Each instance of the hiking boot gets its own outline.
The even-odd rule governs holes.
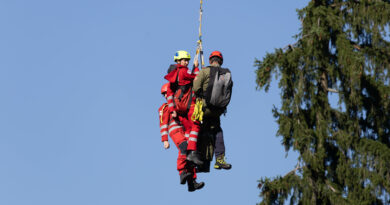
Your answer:
[[[205,183],[203,182],[197,183],[195,179],[190,179],[188,180],[187,181],[188,187],[188,191],[191,192],[196,191],[194,190],[202,189],[204,187]]]
[[[221,155],[217,157],[216,160],[214,167],[216,169],[224,169],[228,170],[231,169],[232,165],[227,163],[225,160],[225,156],[223,155]]]
[[[188,179],[192,178],[193,174],[193,173],[185,171],[182,171],[181,175],[180,173],[180,184],[183,184],[184,185]]]
[[[197,151],[188,151],[187,157],[186,158],[187,160],[192,162],[196,164],[197,165],[203,165],[203,162],[200,160],[199,155]]]

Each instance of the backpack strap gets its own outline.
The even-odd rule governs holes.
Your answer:
[[[217,67],[209,66],[210,73],[209,78],[208,86],[206,90],[206,93],[203,93],[203,97],[206,101],[207,104],[211,104],[208,102],[210,102],[213,86],[216,75],[218,75],[220,68],[221,67]]]
[[[188,110],[190,110],[192,102],[193,97],[192,86],[190,86],[190,91],[189,89],[190,94],[190,98],[188,102],[187,109]]]

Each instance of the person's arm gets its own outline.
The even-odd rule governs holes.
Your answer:
[[[197,59],[195,59],[192,71],[192,74],[197,75],[198,75],[200,70],[199,71],[198,65],[199,67],[199,63]]]
[[[159,111],[159,119],[160,127],[161,141],[163,142],[168,141],[168,129],[169,115],[167,111],[167,105],[164,105]]]
[[[204,78],[205,74],[204,69],[202,69],[194,80],[193,83],[193,90],[198,97],[202,97],[199,95],[202,94],[203,90],[202,89],[203,86],[202,86],[204,82]]]
[[[174,93],[170,87],[171,86],[168,86],[167,93],[167,98],[168,110],[169,114],[170,114],[176,111],[175,108],[173,101],[173,99]]]
[[[165,104],[159,112],[160,122],[160,126],[161,140],[163,143],[164,148],[167,149],[170,147],[168,140],[168,130],[169,116],[168,109]]]
[[[169,149],[170,145],[168,141],[164,141],[163,144],[163,145],[165,149]]]
[[[182,79],[185,83],[185,81],[187,82],[191,82],[195,79],[196,75],[197,74],[194,74],[191,70],[187,68],[186,70],[182,69],[184,70],[180,71],[181,73],[180,77],[182,77]],[[199,68],[194,68],[194,70],[195,70]]]
[[[192,71],[187,68],[187,72],[184,73],[183,78],[185,80],[192,82],[199,73],[199,67],[198,69],[199,63],[197,59],[195,59]]]

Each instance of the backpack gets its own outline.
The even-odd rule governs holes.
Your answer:
[[[226,109],[230,101],[232,92],[233,82],[231,77],[231,73],[229,69],[222,68],[218,67],[210,67],[210,77],[207,89],[205,94],[204,92],[204,96],[208,107],[213,108],[222,109]]]

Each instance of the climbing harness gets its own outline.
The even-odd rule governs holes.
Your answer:
[[[201,68],[203,68],[205,64],[204,61],[203,51],[202,40],[202,18],[203,10],[202,6],[203,4],[203,0],[200,0],[200,9],[199,26],[199,40],[197,41],[197,45],[196,54],[194,59],[196,59],[200,58],[200,62]]]

